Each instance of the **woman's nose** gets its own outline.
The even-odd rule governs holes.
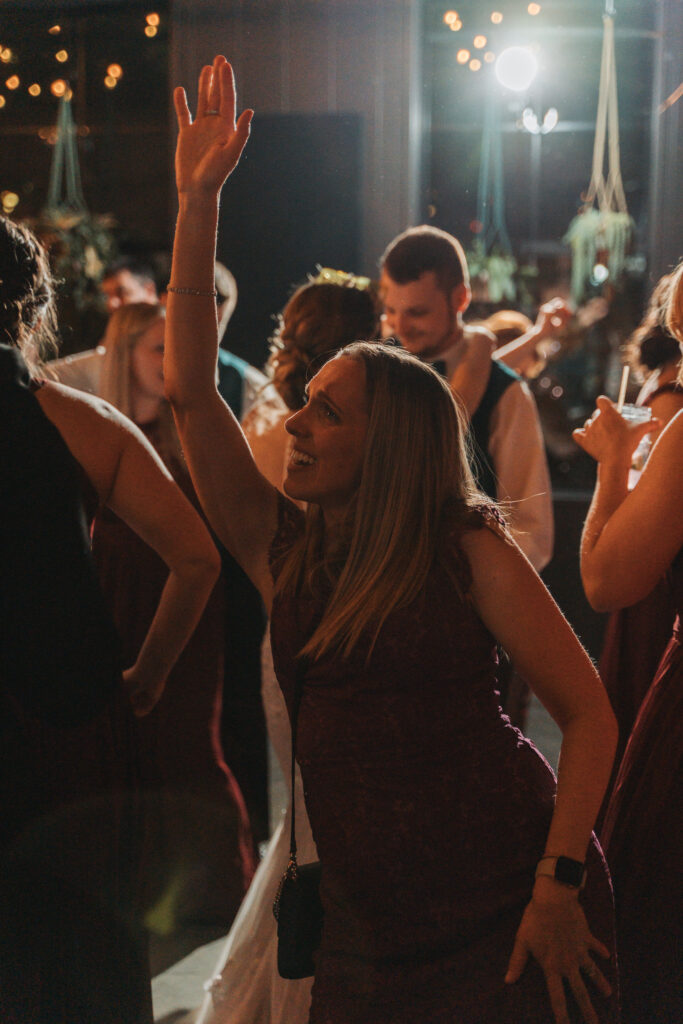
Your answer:
[[[285,422],[285,427],[286,431],[294,436],[300,436],[304,433],[305,427],[305,420],[306,408],[304,407],[291,415]]]

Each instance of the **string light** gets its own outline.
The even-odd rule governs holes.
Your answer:
[[[61,27],[59,24],[55,24],[48,30],[49,34],[54,35],[58,35],[61,31]]]
[[[481,35],[474,36],[473,45],[476,49],[482,49],[487,45],[487,40],[485,36]]]
[[[19,196],[15,193],[5,189],[0,195],[0,200],[2,203],[3,211],[7,214],[11,214],[19,203]]]
[[[108,66],[107,71],[108,76],[118,80],[122,77],[123,70],[119,64],[113,63]]]
[[[476,58],[470,61],[469,66],[470,70],[475,71],[475,72],[481,69],[481,61]]]
[[[65,63],[68,59],[68,53],[64,48],[55,53],[55,59],[61,63]]]
[[[52,82],[50,88],[51,93],[56,97],[61,97],[65,95],[67,88],[67,83],[62,79],[57,79]]]
[[[491,63],[496,60],[495,56],[495,53],[491,51],[487,51],[484,55],[484,59],[487,63]]]
[[[458,19],[449,25],[450,31],[458,31],[462,29],[463,25],[462,21]]]
[[[535,16],[539,14],[541,10],[541,5],[537,3],[529,3],[527,9],[528,13],[533,16]]]
[[[146,36],[150,38],[156,36],[158,30],[156,26],[147,24],[144,31]]]
[[[146,21],[148,25],[154,27],[159,26],[160,22],[160,16],[156,13],[151,13],[146,16]]]
[[[117,86],[118,79],[110,75],[105,75],[104,82],[105,86],[109,89],[113,89]]]
[[[469,50],[465,49],[462,49],[457,52],[456,58],[457,62],[461,64],[465,64],[469,60],[471,55]]]
[[[0,59],[3,63],[7,63],[11,61],[13,56],[12,52],[10,48],[2,48],[0,51]]]
[[[20,81],[19,76],[15,75],[9,77],[6,81],[6,87],[11,90],[15,90],[20,86]]]
[[[0,109],[4,107],[6,103],[6,98],[2,95],[0,95]]]
[[[40,95],[41,91],[41,86],[37,83],[33,83],[28,87],[28,91],[31,96],[36,97]]]
[[[491,13],[490,19],[493,24],[500,24],[503,19],[503,13],[496,11]]]
[[[453,10],[449,10],[443,15],[443,20],[446,25],[450,26],[459,20],[459,16],[457,12]]]

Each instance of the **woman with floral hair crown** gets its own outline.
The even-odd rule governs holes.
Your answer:
[[[308,811],[321,863],[322,939],[316,957],[309,1024],[450,1024],[457,1019],[479,1024],[618,1021],[611,892],[604,860],[591,831],[610,769],[616,734],[614,719],[594,667],[540,581],[509,535],[498,510],[475,489],[466,458],[462,415],[447,385],[432,368],[391,345],[361,342],[344,348],[309,381],[306,405],[286,421],[293,442],[282,496],[259,471],[240,427],[215,392],[216,325],[210,300],[219,192],[248,139],[251,111],[235,119],[234,79],[225,58],[217,57],[200,75],[197,117],[193,123],[182,88],[174,94],[180,129],[176,157],[179,206],[167,316],[166,385],[187,458],[209,519],[251,577],[269,608],[275,669],[291,714],[300,691],[297,749]],[[557,786],[548,764],[501,713],[496,690],[495,640],[504,646],[559,723],[564,735]]]
[[[3,626],[0,647],[0,807],[0,1018],[4,1024],[93,1024],[146,1024],[153,1019],[147,951],[135,912],[140,833],[134,715],[146,716],[161,698],[168,675],[195,627],[218,573],[219,562],[206,528],[141,433],[108,403],[44,379],[42,357],[53,336],[55,313],[53,289],[46,252],[26,228],[0,216],[0,617]],[[134,657],[121,665],[120,645],[97,582],[90,554],[90,525],[98,507],[112,508],[154,550],[167,568],[153,618]]]
[[[285,428],[286,419],[306,403],[306,386],[314,374],[345,345],[360,338],[376,338],[380,324],[376,293],[370,279],[320,267],[317,273],[295,290],[279,316],[266,369],[278,397],[278,403],[264,402],[249,414],[243,424],[258,469],[278,490],[283,487],[291,439]],[[220,955],[196,1024],[304,1024],[308,1019],[311,979],[285,980],[278,975],[276,924],[272,911],[274,898],[289,857],[291,803],[278,825]],[[262,697],[269,737],[286,781],[290,778],[291,736],[285,703],[275,677],[268,631],[262,647]],[[295,783],[297,845],[302,859],[315,860],[317,855],[305,809],[301,775],[297,769]]]

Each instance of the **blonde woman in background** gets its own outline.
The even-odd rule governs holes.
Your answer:
[[[225,618],[223,580],[215,586],[205,610],[176,668],[168,677],[164,700],[138,727],[146,822],[143,904],[149,929],[164,938],[190,925],[230,926],[254,870],[248,822],[240,791],[222,756],[219,729],[225,653]],[[101,393],[136,424],[161,457],[177,484],[196,507],[197,501],[181,451],[170,408],[164,397],[163,367],[165,311],[161,305],[143,303],[124,306],[112,313],[105,336],[106,348],[101,379]],[[109,602],[127,656],[134,656],[150,620],[162,580],[162,567],[154,553],[116,516],[106,511],[97,517],[93,534],[93,550],[103,590]]]

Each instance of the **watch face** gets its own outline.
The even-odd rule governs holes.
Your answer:
[[[569,858],[561,856],[557,858],[555,873],[556,880],[562,883],[573,887],[578,888],[582,885],[584,873],[584,864]]]

